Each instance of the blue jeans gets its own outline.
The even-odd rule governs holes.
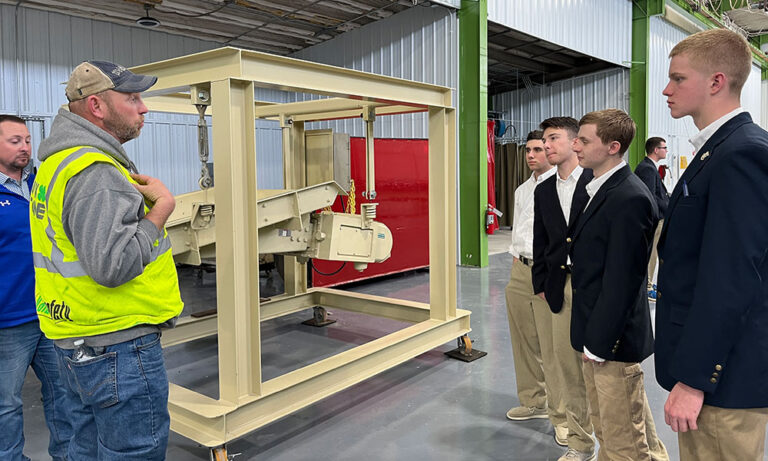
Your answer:
[[[154,333],[118,344],[96,349],[97,356],[77,363],[71,359],[73,351],[56,347],[67,392],[77,403],[70,416],[73,425],[74,435],[69,446],[69,459],[75,461],[106,460],[113,461],[141,461],[164,460],[169,434],[170,419],[167,407],[169,386],[160,343],[160,334]]]
[[[67,416],[71,409],[71,405],[62,389],[56,355],[53,344],[41,333],[38,321],[32,321],[18,326],[0,329],[0,429],[0,459],[12,461],[29,460],[22,453],[24,444],[22,406],[22,388],[28,368],[32,367],[40,382],[45,419],[50,433],[48,454],[56,461],[66,460],[68,445],[72,432]]]

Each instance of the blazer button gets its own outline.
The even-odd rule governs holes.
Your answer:
[[[710,382],[714,384],[717,383],[717,379],[713,377],[713,378],[710,379]]]
[[[716,378],[720,375],[716,372],[713,372],[712,377],[714,378]]]
[[[566,240],[567,243],[571,243],[572,241],[573,240],[569,237],[567,237]]]
[[[659,258],[659,264],[662,265],[663,265],[664,262],[663,259]]]
[[[563,271],[564,269],[565,271],[566,267],[565,265],[561,265],[560,267]]]
[[[661,298],[662,294],[661,291],[659,291],[657,290],[656,298],[657,300]]]
[[[723,367],[721,366],[723,365],[718,364],[715,366],[715,370],[720,371],[721,371]]]

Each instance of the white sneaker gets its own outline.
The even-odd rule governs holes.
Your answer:
[[[596,454],[594,450],[587,452],[581,452],[576,450],[570,447],[565,454],[558,459],[558,461],[592,461],[596,459]]]

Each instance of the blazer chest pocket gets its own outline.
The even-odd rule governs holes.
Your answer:
[[[686,197],[681,197],[677,203],[670,217],[672,221],[677,222],[675,228],[681,230],[687,235],[690,229],[698,229],[703,223],[706,213],[706,196],[691,195]]]
[[[670,311],[670,322],[674,324],[682,326],[686,323],[689,312],[689,308],[679,305],[672,305]]]

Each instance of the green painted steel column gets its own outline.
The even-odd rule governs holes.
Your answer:
[[[487,204],[487,16],[487,0],[462,0],[458,15],[459,23],[459,74],[458,103],[459,115],[458,119],[459,135],[459,177],[460,265],[484,267],[488,265],[488,242],[485,230],[485,212]]]
[[[664,13],[664,0],[637,0],[632,2],[632,60],[630,70],[630,90],[629,113],[637,126],[635,138],[629,149],[628,162],[633,169],[645,156],[644,145],[648,135],[648,65],[650,45],[650,17]]]

